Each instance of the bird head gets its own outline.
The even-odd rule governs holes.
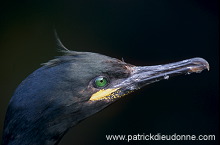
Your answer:
[[[79,106],[78,108],[84,115],[84,117],[87,117],[94,113],[99,111],[120,98],[145,86],[152,83],[174,76],[182,74],[200,73],[203,69],[209,69],[209,65],[207,61],[201,58],[194,58],[181,61],[173,63],[166,64],[153,66],[135,66],[115,58],[110,57],[96,53],[84,52],[66,51],[64,56],[58,58],[45,63],[41,71],[50,71],[56,69],[55,73],[56,78],[63,78],[59,80],[63,83],[59,85],[57,81],[55,86],[65,86],[70,89],[55,89],[63,94],[68,93],[69,99],[63,99],[65,101],[64,105],[68,104],[74,106]],[[55,76],[48,72],[48,79],[51,80]],[[60,97],[57,99],[62,99]]]
[[[24,144],[22,145],[35,143],[40,144],[55,144],[59,141],[69,128],[75,125],[80,121],[101,110],[122,97],[149,84],[177,75],[184,74],[189,74],[194,72],[198,73],[205,69],[209,69],[209,65],[207,61],[201,58],[194,58],[168,64],[152,66],[137,66],[126,63],[118,59],[96,53],[86,52],[80,52],[65,50],[64,55],[51,60],[35,71],[24,80],[17,88],[9,104],[5,122],[3,141],[3,144],[11,143]]]

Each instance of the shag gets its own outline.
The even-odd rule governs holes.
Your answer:
[[[201,58],[194,58],[172,63],[162,65],[150,66],[136,66],[129,64],[117,59],[96,53],[88,52],[81,52],[71,51],[64,47],[58,38],[57,40],[59,47],[63,48],[63,55],[47,62],[41,67],[28,76],[17,88],[9,103],[4,124],[4,128],[2,141],[2,145],[51,145],[58,144],[66,132],[82,120],[96,113],[124,96],[149,84],[177,75],[183,74],[198,73],[205,69],[209,69],[209,65],[207,61]]]

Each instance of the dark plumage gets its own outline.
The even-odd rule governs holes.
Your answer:
[[[49,145],[58,144],[61,139],[68,129],[75,125],[82,120],[101,110],[121,97],[146,85],[163,79],[168,79],[170,76],[195,72],[200,72],[204,69],[210,69],[208,64],[203,58],[195,58],[165,65],[138,67],[110,57],[95,53],[87,52],[80,52],[70,51],[65,48],[64,55],[57,58],[46,63],[40,68],[35,71],[30,75],[19,85],[10,101],[7,112],[5,121],[2,145],[40,145],[47,144]],[[59,46],[64,47],[61,42]]]

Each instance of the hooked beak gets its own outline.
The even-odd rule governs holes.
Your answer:
[[[205,59],[201,58],[191,58],[193,59],[189,59],[177,62],[162,65],[148,66],[135,66],[131,68],[132,71],[131,76],[124,81],[120,84],[121,88],[123,91],[124,92],[128,92],[136,90],[146,85],[165,79],[168,79],[173,76],[184,74],[190,74],[194,72],[196,73],[200,73],[201,72],[205,69],[209,70],[209,65],[207,61]]]
[[[102,100],[111,101],[119,99],[119,98],[128,94],[149,84],[165,79],[169,79],[169,77],[170,77],[182,74],[190,74],[194,72],[199,73],[205,69],[209,70],[209,65],[207,61],[202,58],[191,58],[193,59],[189,59],[173,63],[166,64],[162,65],[148,66],[141,66],[143,67],[137,66],[131,66],[130,65],[129,70],[131,70],[131,75],[126,79],[121,82],[117,85],[112,88],[106,89],[102,89],[91,96],[90,101]]]

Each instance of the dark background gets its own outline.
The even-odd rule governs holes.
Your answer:
[[[100,0],[88,1],[90,0],[70,1],[28,1],[22,0],[17,2],[9,1],[0,4],[0,93],[0,137],[2,134],[3,122],[8,103],[14,91],[21,81],[36,69],[40,67],[40,64],[46,62],[56,56],[60,55],[56,50],[53,32],[53,28],[55,27],[61,39],[67,48],[77,51],[89,51],[96,52],[121,59],[123,57],[126,62],[138,65],[152,65],[177,61],[194,57],[204,57],[210,64],[211,69],[209,72],[205,71],[200,74],[185,75],[174,78],[150,85],[130,95],[123,98],[109,107],[82,122],[67,133],[59,144],[64,145],[81,144],[85,145],[100,144],[126,144],[126,141],[106,141],[105,134],[147,134],[152,133],[171,134],[175,133],[180,134],[215,134],[219,141],[219,69],[218,0],[212,0]],[[133,141],[128,144],[208,144],[213,145],[218,143],[218,141]]]

